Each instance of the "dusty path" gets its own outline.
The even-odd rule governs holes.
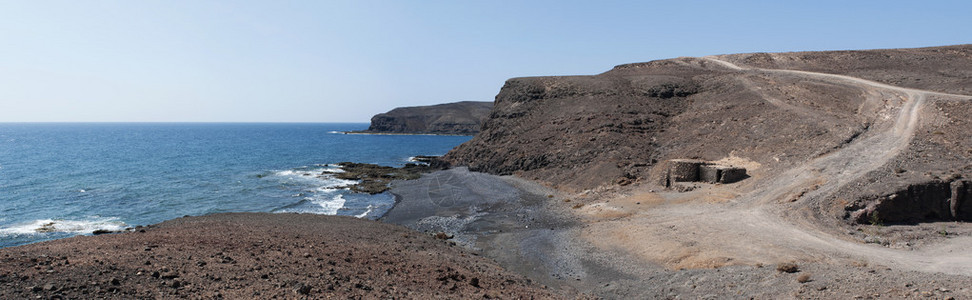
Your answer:
[[[953,97],[966,100],[968,96],[942,93],[897,87],[849,76],[802,71],[784,70],[748,69],[707,56],[707,61],[713,61],[736,70],[763,72],[799,76],[809,80],[821,80],[857,86],[867,92],[881,95],[880,99],[891,105],[892,110],[899,106],[896,118],[892,115],[886,122],[875,124],[868,136],[862,138],[839,150],[811,161],[801,167],[793,169],[770,181],[766,187],[755,193],[741,197],[736,201],[748,203],[754,217],[765,228],[771,228],[784,236],[795,236],[810,249],[817,248],[821,253],[836,252],[886,265],[902,267],[912,270],[965,275],[972,275],[972,256],[964,251],[949,251],[955,249],[968,249],[972,244],[972,238],[963,237],[950,240],[947,244],[931,249],[922,249],[918,251],[902,251],[862,244],[834,237],[831,230],[821,228],[820,223],[804,216],[796,216],[783,210],[781,206],[771,204],[789,194],[815,188],[795,201],[804,202],[822,201],[843,186],[884,165],[908,146],[917,126],[926,97]],[[867,102],[863,106],[876,104]]]
[[[819,207],[842,188],[908,153],[927,103],[969,97],[902,88],[846,76],[798,71],[744,68],[712,57],[674,60],[691,66],[742,73],[743,84],[776,108],[819,122],[820,108],[759,91],[764,81],[805,82],[820,86],[839,86],[843,95],[863,95],[855,114],[867,121],[864,131],[838,146],[796,166],[760,168],[759,164],[742,157],[726,158],[753,171],[751,179],[731,185],[706,185],[689,192],[655,191],[651,185],[631,187],[616,194],[611,189],[584,194],[567,194],[512,178],[480,174],[460,168],[433,173],[418,180],[396,183],[393,189],[400,202],[383,220],[423,231],[448,233],[452,240],[500,263],[503,267],[553,287],[593,293],[608,298],[714,297],[799,298],[851,298],[863,291],[866,298],[877,292],[902,298],[929,295],[952,295],[960,298],[972,295],[967,287],[972,266],[967,250],[972,246],[972,237],[948,238],[944,243],[924,245],[911,252],[862,243],[843,230],[852,229],[820,215]],[[783,274],[768,266],[783,262],[798,262],[801,274]],[[796,277],[810,274],[814,277],[809,283]],[[836,114],[824,114],[823,118],[841,118]],[[834,124],[847,121],[831,119]]]
[[[834,84],[860,89],[866,99],[857,113],[870,117],[872,124],[866,132],[842,147],[782,173],[760,178],[743,189],[732,190],[724,186],[712,186],[688,193],[647,193],[610,200],[580,210],[594,223],[581,234],[600,248],[619,248],[638,257],[657,262],[674,269],[745,264],[768,264],[789,261],[805,261],[844,264],[879,264],[897,269],[972,276],[972,257],[967,251],[972,245],[972,237],[949,238],[944,243],[910,251],[892,249],[851,240],[828,220],[823,220],[810,207],[822,205],[843,186],[886,164],[909,146],[928,98],[966,100],[969,96],[902,88],[849,76],[790,70],[746,68],[712,56],[686,62],[689,63],[714,63],[734,71]],[[770,103],[789,110],[804,109],[784,103],[774,103]]]

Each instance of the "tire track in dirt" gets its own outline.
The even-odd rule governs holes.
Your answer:
[[[775,203],[791,195],[800,195],[795,201],[805,210],[810,203],[819,203],[835,193],[839,188],[884,165],[907,148],[918,125],[922,108],[928,96],[966,98],[969,96],[949,94],[898,87],[849,76],[793,70],[746,68],[712,57],[701,58],[739,72],[755,72],[785,76],[797,76],[807,80],[815,80],[853,86],[879,95],[891,106],[883,108],[884,112],[897,110],[897,115],[879,120],[868,132],[844,147],[817,158],[801,166],[785,172],[768,181],[751,193],[732,200],[739,204],[735,213],[715,215],[711,217],[725,216],[739,220],[748,219],[745,226],[728,226],[733,230],[748,230],[753,235],[787,237],[786,242],[791,244],[785,247],[807,253],[838,253],[886,265],[902,267],[913,270],[953,274],[972,275],[972,258],[963,250],[972,246],[972,238],[955,238],[936,248],[913,251],[895,250],[846,240],[834,235],[833,228],[826,228],[807,214],[797,214]],[[729,224],[733,222],[719,222]]]

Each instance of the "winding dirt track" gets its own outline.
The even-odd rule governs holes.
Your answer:
[[[660,205],[631,217],[633,224],[622,222],[608,222],[587,231],[589,237],[607,234],[623,241],[628,240],[627,250],[646,259],[660,262],[672,268],[717,266],[723,264],[746,263],[773,263],[793,260],[874,263],[908,270],[972,276],[972,258],[966,250],[972,247],[972,237],[952,238],[943,243],[912,251],[892,249],[851,240],[835,228],[826,226],[810,208],[822,205],[843,186],[886,164],[910,145],[927,98],[932,97],[968,99],[967,95],[957,95],[898,87],[849,76],[791,70],[748,68],[714,57],[687,59],[686,63],[713,63],[734,71],[835,84],[860,89],[867,97],[857,113],[873,118],[873,123],[866,132],[842,147],[785,172],[764,178],[738,196],[724,187],[714,187],[687,195],[668,194],[669,203],[678,203],[671,198],[689,198],[722,193],[725,203],[704,203]],[[663,242],[645,245],[648,240]],[[629,233],[636,227],[639,233]],[[786,199],[794,202],[782,204]]]
[[[950,274],[972,275],[972,257],[964,251],[951,251],[972,247],[972,238],[953,239],[937,248],[918,251],[895,250],[838,239],[807,217],[794,217],[781,210],[779,206],[768,205],[784,196],[818,184],[816,189],[806,194],[798,202],[819,202],[836,192],[838,188],[885,164],[907,147],[913,136],[927,97],[954,97],[967,100],[967,96],[897,87],[849,76],[789,70],[746,69],[710,56],[705,59],[739,71],[750,71],[799,76],[809,80],[818,80],[858,87],[870,93],[877,93],[893,107],[897,106],[897,116],[875,125],[867,137],[862,138],[841,149],[811,161],[801,167],[788,171],[769,182],[767,186],[752,194],[740,197],[738,201],[745,202],[757,221],[763,222],[763,228],[772,228],[780,234],[800,237],[804,247],[830,252],[837,252],[879,263],[918,271],[939,272]]]

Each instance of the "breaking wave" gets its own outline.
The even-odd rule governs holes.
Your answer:
[[[129,226],[115,217],[107,218],[92,218],[83,220],[45,219],[35,220],[27,223],[15,224],[6,227],[0,228],[0,236],[20,235],[50,233],[62,233],[89,234],[99,230],[108,231],[121,231]]]
[[[289,170],[277,171],[273,173],[274,177],[286,183],[299,185],[303,190],[293,196],[301,199],[296,202],[274,210],[272,212],[285,213],[307,213],[331,215],[336,215],[345,206],[346,200],[343,195],[349,192],[344,188],[356,183],[358,181],[335,178],[334,174],[345,172],[340,168],[334,165],[323,164],[312,167],[301,167]]]
[[[306,197],[296,203],[274,210],[275,213],[306,213],[330,215],[336,215],[339,210],[343,208],[346,201],[342,195],[339,194],[334,197],[329,199],[318,197]]]

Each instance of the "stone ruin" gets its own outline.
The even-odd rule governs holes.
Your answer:
[[[665,181],[665,186],[670,187],[677,182],[695,182],[718,183],[726,184],[740,181],[748,177],[745,168],[717,164],[700,160],[688,159],[674,159],[668,161],[669,167],[666,174]]]

